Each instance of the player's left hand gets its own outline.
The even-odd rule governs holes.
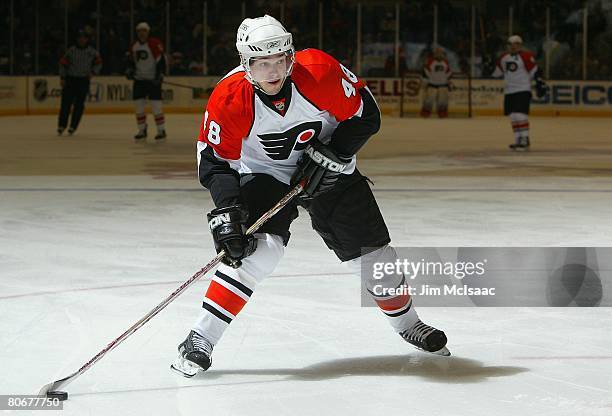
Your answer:
[[[537,97],[540,98],[544,97],[548,92],[548,86],[543,80],[539,79],[537,81],[536,79],[536,84],[535,88]]]
[[[294,185],[305,180],[306,182],[303,190],[299,197],[301,199],[311,199],[321,194],[330,190],[335,185],[343,171],[346,169],[352,158],[336,154],[334,150],[316,140],[308,146],[298,162],[296,170],[291,179],[291,184]]]

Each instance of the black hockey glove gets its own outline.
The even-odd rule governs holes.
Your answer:
[[[128,80],[134,80],[134,77],[135,73],[134,68],[133,68],[129,67],[131,68],[127,68],[125,72],[125,75]]]
[[[305,180],[305,186],[299,198],[303,200],[311,199],[321,194],[330,190],[335,185],[343,171],[346,169],[352,158],[338,155],[329,147],[316,140],[306,148],[304,153],[298,162],[296,170],[291,179],[291,184],[294,185]]]
[[[541,79],[536,79],[536,83],[535,88],[537,98],[541,98],[545,96],[548,92],[548,85]]]
[[[211,231],[217,253],[224,249],[226,254],[221,262],[237,269],[241,264],[241,260],[249,256],[255,251],[257,244],[256,238],[252,235],[245,235],[248,212],[242,205],[234,205],[229,207],[217,208],[211,211],[207,216],[209,227]]]

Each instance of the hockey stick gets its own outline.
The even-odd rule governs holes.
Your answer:
[[[201,87],[196,87],[190,86],[183,84],[176,83],[164,80],[162,80],[162,83],[165,84],[178,87],[185,88],[193,90],[199,88]]]
[[[188,288],[193,283],[212,269],[220,262],[226,253],[222,250],[205,266],[197,272],[148,313],[117,338],[111,342],[80,368],[80,369],[66,377],[43,386],[39,393],[40,396],[53,396],[55,397],[63,395],[65,399],[68,394],[61,392],[57,392],[58,389],[67,385],[78,377],[90,368],[104,356],[135,332],[165,308],[169,304]],[[277,213],[284,207],[296,196],[303,191],[304,181],[294,187],[275,205],[265,213],[252,225],[247,229],[246,234],[253,234],[267,221]]]
[[[173,86],[189,89],[194,90],[202,87],[196,87],[178,83],[167,81],[165,79],[161,79],[161,83]],[[155,80],[147,80],[139,78],[133,78],[134,81],[148,81],[155,82]]]

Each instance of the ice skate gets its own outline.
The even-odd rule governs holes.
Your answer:
[[[212,362],[211,356],[214,346],[205,338],[195,331],[192,330],[186,339],[178,347],[179,356],[171,366],[171,369],[183,376],[189,378],[193,377],[200,371],[205,371],[211,366]]]
[[[446,347],[447,339],[444,332],[428,325],[419,320],[418,320],[413,327],[404,331],[400,332],[400,336],[418,349],[430,353],[443,356],[451,356],[450,352]]]
[[[134,137],[134,138],[136,141],[140,141],[146,138],[147,136],[147,129],[145,126],[145,128],[138,131],[138,132]]]
[[[155,137],[154,137],[156,141],[162,141],[166,139],[167,135],[165,130],[160,130],[156,135]]]
[[[509,145],[509,148],[512,150],[519,151],[523,151],[528,150],[530,146],[530,142],[528,137],[521,137],[518,142],[513,144]]]

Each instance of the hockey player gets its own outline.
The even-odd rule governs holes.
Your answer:
[[[376,102],[364,82],[333,58],[320,50],[308,49],[295,53],[291,36],[275,18],[267,16],[244,20],[239,26],[236,43],[241,63],[218,83],[209,100],[201,124],[197,146],[199,180],[210,192],[216,207],[207,216],[216,249],[227,252],[224,262],[218,267],[204,298],[201,311],[188,336],[179,346],[179,357],[171,367],[187,377],[209,368],[213,349],[228,326],[246,304],[258,283],[271,274],[282,257],[290,236],[289,226],[298,215],[297,206],[291,203],[265,223],[254,236],[245,236],[245,230],[289,191],[292,185],[305,180],[307,184],[298,202],[308,210],[313,226],[329,248],[358,275],[362,262],[394,262],[396,258],[385,223],[366,179],[356,168],[356,153],[380,127],[380,114]],[[425,351],[448,355],[445,333],[420,321],[408,294],[396,296],[373,296],[395,330],[408,342]],[[395,288],[403,284],[405,277],[392,275],[384,282],[370,278],[366,283],[370,289],[376,283]],[[372,248],[362,256],[363,247]]]
[[[451,85],[452,72],[450,66],[442,48],[436,47],[433,52],[432,56],[428,57],[423,69],[423,78],[425,93],[423,104],[421,112],[421,116],[426,118],[430,116],[435,102],[439,119],[448,117],[448,106],[449,92]]]
[[[523,50],[521,37],[516,34],[508,38],[508,52],[503,54],[499,59],[493,77],[503,77],[505,85],[504,90],[504,114],[510,117],[515,139],[515,143],[508,145],[511,150],[527,150],[530,146],[528,114],[530,109],[532,80],[536,80],[536,93],[538,97],[545,95],[547,88],[541,76],[541,72],[536,64],[534,55],[530,51]]]
[[[102,60],[98,51],[89,44],[89,37],[85,31],[81,30],[78,33],[76,45],[70,47],[60,60],[60,65],[59,70],[61,87],[62,85],[61,105],[58,120],[58,126],[57,131],[58,135],[62,135],[67,126],[70,113],[72,113],[68,130],[69,135],[74,134],[80,122],[84,109],[84,104],[89,92],[90,82],[91,76],[99,74],[102,64]]]
[[[149,99],[157,128],[156,140],[162,140],[166,138],[165,121],[162,105],[162,92],[161,85],[166,69],[166,62],[163,45],[159,39],[150,36],[150,26],[145,22],[141,22],[136,27],[137,39],[130,47],[128,53],[128,67],[126,72],[127,79],[133,80],[133,99],[135,103],[135,107],[138,131],[134,138],[138,141],[147,138],[147,128],[145,108],[145,99]]]

